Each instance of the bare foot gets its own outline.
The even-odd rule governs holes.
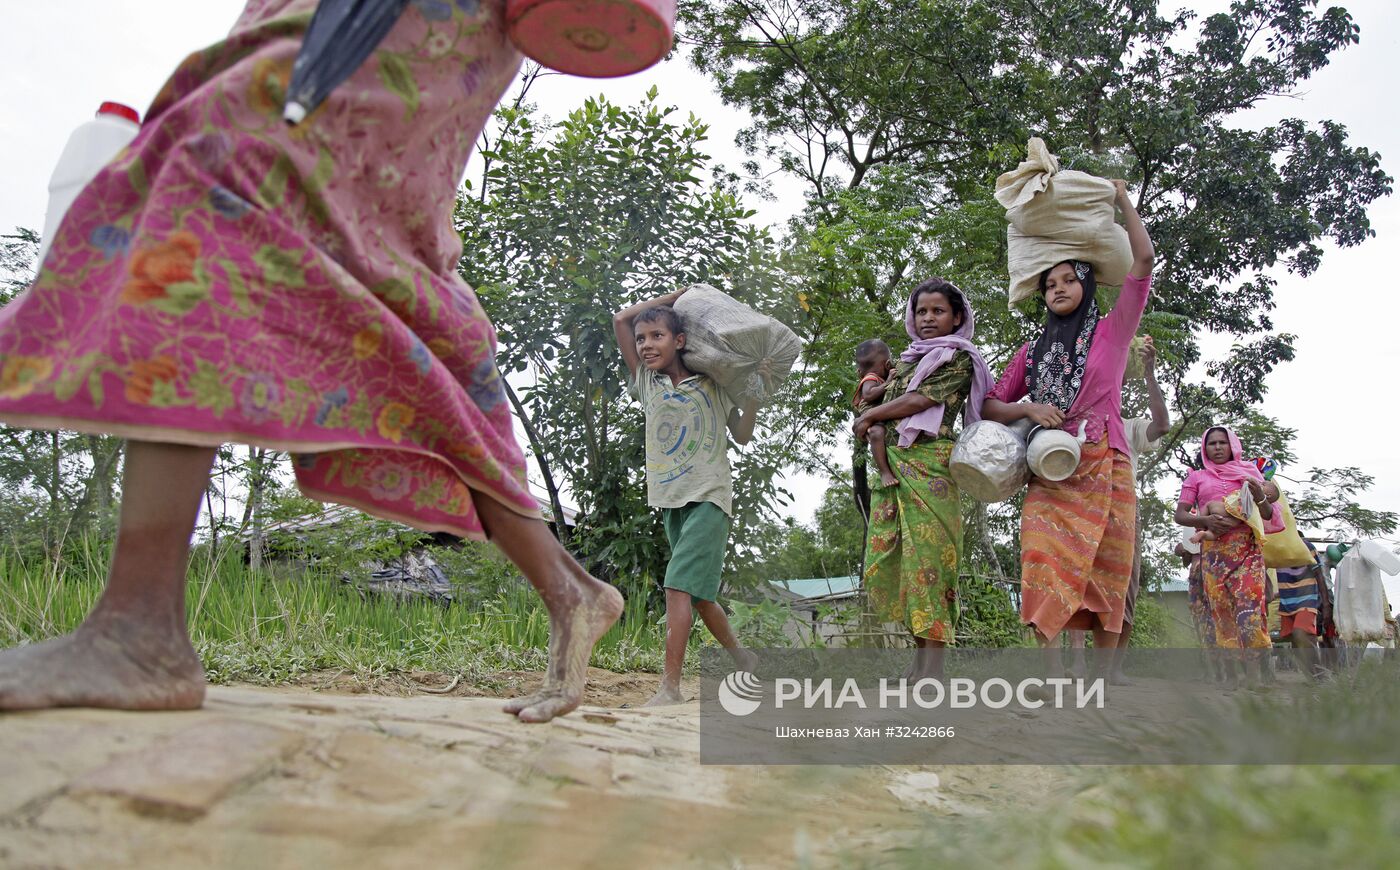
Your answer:
[[[617,589],[580,571],[573,594],[562,598],[551,610],[550,662],[544,686],[515,711],[521,721],[536,723],[548,721],[575,709],[582,701],[589,659],[596,643],[621,615],[625,602]]]
[[[547,676],[545,683],[534,692],[508,700],[503,706],[503,711],[512,715],[518,715],[522,710],[557,694],[557,686],[549,681]]]
[[[1055,688],[1049,685],[1032,685],[1025,687],[1023,695],[1029,700],[1038,700],[1045,703],[1053,703],[1057,697]]]
[[[685,699],[680,692],[679,687],[671,687],[664,683],[655,695],[641,706],[650,707],[676,705],[685,703]]]
[[[553,625],[555,620],[551,614],[551,628],[548,644],[548,659],[549,665],[542,685],[533,692],[507,701],[503,706],[503,711],[511,715],[518,715],[522,710],[558,696],[560,687],[554,663],[561,660],[561,639],[563,632],[554,630]]]
[[[1200,544],[1205,541],[1211,541],[1215,540],[1214,534],[1208,531],[1203,530],[1197,532],[1191,536],[1192,543]]]
[[[1116,670],[1110,674],[1109,681],[1109,685],[1120,686],[1130,686],[1134,683],[1120,670]]]
[[[899,483],[898,479],[894,476],[892,472],[882,471],[880,475],[881,487],[886,488],[897,487]]]
[[[753,673],[758,666],[759,662],[758,656],[750,650],[739,647],[729,651],[736,670],[744,672]]]
[[[61,707],[94,707],[131,710],[180,710],[200,708],[206,691],[202,666],[181,625],[177,634],[156,630],[145,621],[94,617],[71,634],[36,644],[0,652],[0,710],[16,711]]]

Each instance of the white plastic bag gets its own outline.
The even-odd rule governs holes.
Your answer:
[[[1057,264],[1073,258],[1093,265],[1097,284],[1121,286],[1132,265],[1132,253],[1126,230],[1115,222],[1115,190],[1112,182],[1080,171],[1060,170],[1057,158],[1049,153],[1042,139],[1032,138],[1028,144],[1028,159],[997,179],[995,197],[1007,209],[1008,235],[1009,302],[1013,304],[1037,294],[1040,274]]]
[[[1384,574],[1400,574],[1400,560],[1393,552],[1377,541],[1369,540],[1360,542],[1356,546],[1357,552],[1368,562]]]
[[[681,320],[687,337],[682,362],[691,371],[708,375],[738,404],[753,398],[763,405],[772,396],[757,373],[758,364],[766,358],[771,360],[771,388],[775,392],[791,370],[801,350],[801,342],[793,331],[775,319],[762,314],[708,284],[694,284],[676,300],[674,307]]]
[[[1400,569],[1400,561],[1379,543],[1368,541],[1359,544],[1343,558],[1337,568],[1334,617],[1338,633],[1349,645],[1382,640],[1386,637],[1385,618],[1388,614],[1383,585],[1381,567]]]

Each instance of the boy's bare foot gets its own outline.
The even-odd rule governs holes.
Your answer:
[[[894,476],[892,472],[882,471],[880,474],[881,487],[886,488],[897,487],[899,483],[898,479]]]
[[[94,707],[129,710],[180,710],[200,708],[206,691],[202,665],[181,628],[178,635],[156,630],[142,621],[94,617],[71,634],[36,644],[0,652],[0,710],[13,711],[65,707]]]
[[[550,660],[544,686],[537,693],[509,703],[505,710],[516,714],[521,721],[534,723],[545,722],[574,710],[582,701],[589,659],[596,643],[621,615],[624,603],[619,590],[580,571],[572,591],[554,602],[546,601],[550,611]]]
[[[759,663],[759,658],[755,653],[750,650],[742,648],[736,648],[730,652],[736,671],[752,673],[755,671]]]
[[[1032,685],[1025,688],[1023,693],[1027,700],[1036,700],[1047,703],[1053,703],[1056,697],[1056,689],[1049,685]]]
[[[684,704],[685,700],[678,687],[673,687],[664,683],[655,695],[641,706],[647,707],[666,706]]]

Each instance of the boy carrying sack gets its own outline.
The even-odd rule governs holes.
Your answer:
[[[664,667],[660,689],[646,706],[682,703],[680,680],[694,612],[698,612],[710,633],[731,654],[738,670],[750,671],[756,663],[756,655],[739,647],[723,609],[716,603],[730,525],[732,482],[727,453],[728,433],[739,446],[751,441],[759,399],[749,398],[738,408],[709,376],[690,372],[681,356],[687,340],[680,318],[672,306],[684,289],[625,308],[614,316],[615,333],[630,376],[629,391],[644,406],[648,505],[660,508],[671,553],[664,580],[667,620]],[[767,385],[772,379],[771,364],[765,358],[757,372]]]

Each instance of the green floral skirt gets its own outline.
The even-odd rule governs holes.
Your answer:
[[[921,441],[907,448],[888,446],[889,463],[900,485],[873,492],[863,583],[875,613],[888,622],[903,623],[917,637],[952,644],[956,609],[956,592],[962,537],[959,491],[950,476],[947,466],[954,444],[951,440]]]

